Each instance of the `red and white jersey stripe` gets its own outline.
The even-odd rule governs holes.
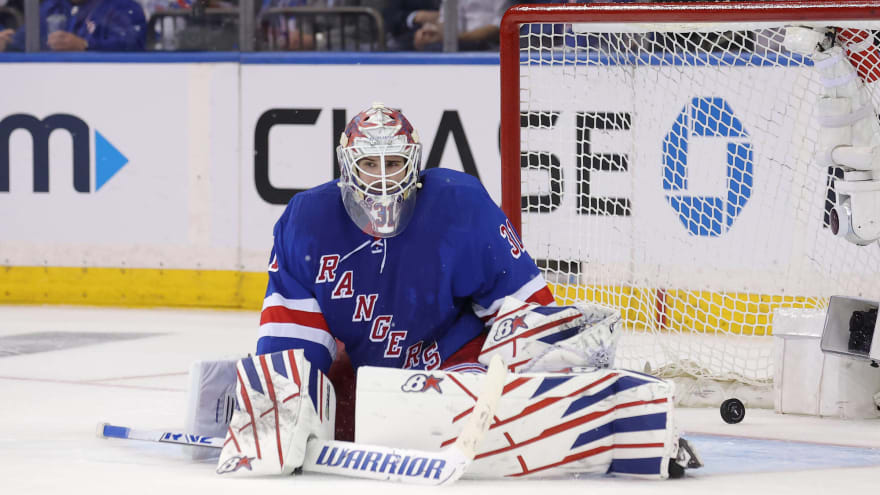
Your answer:
[[[261,316],[259,336],[294,338],[313,342],[324,347],[330,352],[330,356],[336,356],[336,341],[330,332],[317,300],[313,298],[299,299],[287,299],[276,292],[267,296],[264,300]]]

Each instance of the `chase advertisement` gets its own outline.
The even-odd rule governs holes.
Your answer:
[[[334,150],[343,127],[353,115],[377,100],[402,109],[422,137],[424,167],[449,167],[478,176],[499,203],[501,186],[499,150],[499,66],[390,65],[128,64],[0,64],[0,77],[10,82],[0,98],[0,226],[0,258],[8,266],[92,266],[264,271],[272,241],[272,226],[294,193],[333,179],[339,173]],[[785,263],[791,254],[777,249],[785,242],[762,243],[747,251],[741,247],[755,239],[795,235],[794,227],[759,220],[767,213],[759,205],[773,205],[779,178],[771,163],[778,158],[756,147],[769,141],[754,118],[766,101],[736,95],[733,87],[709,93],[684,83],[673,97],[641,101],[621,92],[610,67],[608,76],[594,79],[588,95],[557,93],[550,81],[533,83],[538,101],[544,98],[558,115],[556,133],[573,135],[598,114],[619,125],[594,131],[589,150],[580,149],[546,131],[529,131],[528,150],[553,153],[565,178],[556,207],[523,229],[527,248],[552,239],[563,253],[587,252],[590,260],[625,270],[628,259],[654,267],[675,262],[686,248],[688,257],[744,276]],[[626,167],[592,171],[592,195],[615,199],[631,208],[626,215],[612,209],[600,219],[584,216],[593,238],[587,240],[569,223],[581,200],[576,165],[585,151],[597,155],[617,155]],[[698,202],[722,202],[724,215],[695,228],[686,218]],[[707,106],[730,109],[724,136],[707,132],[719,115],[698,111]],[[736,76],[776,85],[772,70],[733,68]],[[669,136],[676,129],[690,140],[687,156],[674,157]],[[528,188],[546,188],[545,174],[526,170],[523,176]],[[755,177],[732,196],[727,189],[731,175]],[[654,247],[652,252],[633,257],[635,234]],[[71,93],[59,92],[49,81],[62,71]],[[676,166],[688,168],[688,184],[669,179]],[[698,269],[689,271],[690,283],[702,283]],[[651,74],[636,82],[650,89]],[[553,102],[571,101],[565,109]],[[822,170],[814,178],[822,184]]]

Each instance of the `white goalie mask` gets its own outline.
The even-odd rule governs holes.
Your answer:
[[[393,237],[403,231],[411,218],[414,208],[420,168],[421,146],[416,132],[402,113],[378,103],[356,115],[349,123],[341,136],[337,154],[341,168],[340,186],[345,209],[355,224],[367,234],[383,238]]]

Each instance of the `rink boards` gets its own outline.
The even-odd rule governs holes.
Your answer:
[[[36,55],[15,57],[0,63],[0,74],[15,74],[3,99],[0,136],[8,145],[6,188],[0,187],[0,208],[15,214],[1,216],[0,256],[6,269],[0,280],[0,301],[137,305],[176,305],[259,307],[266,278],[264,271],[272,241],[272,226],[292,194],[334,178],[334,146],[347,119],[374,100],[401,107],[422,134],[426,167],[441,165],[478,175],[494,198],[500,200],[501,183],[498,146],[499,94],[497,55],[486,54],[425,58],[401,56],[246,56],[235,54],[192,55],[170,59],[155,55],[97,57],[89,55],[62,59]],[[739,254],[726,260],[728,271],[750,273],[763,267],[785,265],[777,254],[750,250],[742,239],[755,238],[730,229],[729,235],[702,239],[714,250]],[[626,222],[662,226],[652,232],[660,238],[690,237],[672,209],[640,208]],[[611,174],[606,186],[642,202],[663,196],[657,173],[632,174],[633,184],[622,188]],[[724,174],[724,155],[711,146],[699,146],[689,159],[708,163],[699,185],[709,192],[720,187],[715,172]],[[701,95],[696,88],[646,118],[674,125],[676,114]],[[592,99],[583,111],[618,111],[623,103],[606,97]],[[628,152],[619,143],[607,139],[595,142],[593,151]],[[568,227],[550,217],[540,223],[542,232],[562,231]],[[632,147],[658,147],[656,136],[639,134]],[[749,70],[748,78],[774,80],[770,71],[733,67],[731,71]],[[594,260],[613,266],[619,253],[598,251]],[[613,78],[602,87],[591,88],[595,95],[613,94]],[[61,73],[76,97],[59,90],[55,82]],[[661,163],[631,163],[632,170],[661,167]],[[760,217],[761,211],[749,211],[746,203],[741,218]],[[729,97],[731,106],[761,104]],[[618,236],[621,225],[609,223],[608,236]],[[682,287],[706,282],[697,278],[678,281]],[[564,163],[572,161],[573,150],[560,150]],[[754,196],[774,192],[755,185]],[[705,256],[704,263],[717,263],[717,257]],[[659,259],[677,263],[674,254]],[[694,266],[693,278],[704,273]]]

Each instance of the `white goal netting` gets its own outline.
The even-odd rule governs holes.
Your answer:
[[[787,25],[839,26],[849,39],[869,40],[859,48],[876,55],[877,33],[867,10],[858,22],[814,19],[803,9],[796,21],[736,21],[737,9],[719,11],[713,23],[683,19],[679,7],[655,7],[651,25],[627,22],[634,9],[569,7],[557,17],[528,23],[528,11],[512,17],[518,21],[519,68],[506,67],[502,52],[502,85],[518,84],[520,177],[505,168],[505,187],[521,186],[521,231],[526,247],[554,288],[558,302],[591,301],[618,306],[627,322],[616,365],[666,376],[684,375],[765,385],[773,378],[772,339],[774,308],[824,308],[828,297],[836,294],[880,300],[880,249],[876,243],[858,247],[828,229],[829,213],[837,198],[834,181],[845,169],[821,161],[822,132],[816,113],[818,98],[829,90],[811,56],[789,52],[783,43]],[[872,121],[880,100],[870,81],[878,75],[877,59],[866,55],[854,62],[845,49],[861,78],[861,103],[873,103]]]

